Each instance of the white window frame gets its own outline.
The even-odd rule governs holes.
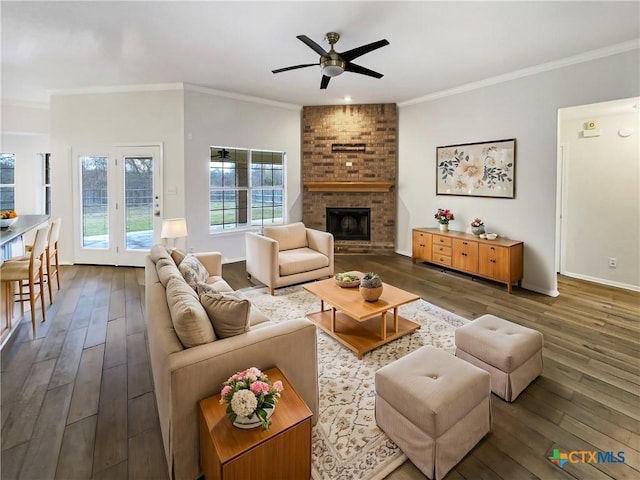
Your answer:
[[[219,187],[211,185],[211,181],[209,178],[209,201],[213,191],[227,192],[231,191],[235,192],[240,191],[246,191],[247,195],[246,216],[247,220],[246,224],[239,224],[236,222],[235,226],[217,226],[211,224],[211,208],[209,205],[209,232],[212,234],[221,235],[234,232],[250,230],[255,230],[265,225],[272,225],[285,224],[287,220],[286,182],[286,164],[287,156],[285,151],[261,149],[256,148],[252,149],[247,148],[224,146],[212,145],[209,150],[209,164],[211,169],[212,157],[212,153],[221,150],[239,150],[247,152],[247,186]],[[258,152],[263,153],[276,153],[282,155],[282,186],[253,186],[251,172],[253,154]],[[282,190],[282,217],[276,221],[265,221],[265,218],[261,218],[257,224],[252,220],[253,202],[253,192],[260,190]]]
[[[5,209],[3,208],[5,210],[15,210],[16,206],[15,205],[15,189],[16,167],[16,157],[15,153],[2,153],[2,155],[10,156],[13,157],[13,169],[14,173],[13,177],[14,183],[0,183],[0,187],[5,188],[12,188],[13,190],[14,204],[12,208]]]
[[[52,177],[51,160],[51,153],[41,153],[42,165],[43,193],[43,210],[46,215],[51,215],[52,192],[51,175]],[[47,182],[47,164],[49,168],[49,182]],[[47,201],[47,190],[49,193],[49,204]]]

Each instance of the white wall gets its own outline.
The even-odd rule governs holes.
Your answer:
[[[73,262],[73,238],[71,226],[74,222],[73,209],[70,148],[75,145],[162,144],[163,148],[164,209],[163,217],[183,217],[185,212],[184,193],[184,168],[183,117],[184,103],[182,88],[173,90],[69,95],[54,95],[51,99],[52,179],[52,217],[61,216],[66,227],[62,229],[60,241],[61,262]],[[178,187],[176,195],[169,195],[167,189]]]
[[[631,106],[640,100],[636,98],[628,101],[628,113],[602,116],[591,115],[561,122],[561,141],[565,148],[564,189],[565,206],[563,210],[563,233],[565,246],[561,273],[576,277],[640,291],[640,167],[639,118],[640,112]],[[600,135],[596,137],[583,137],[585,122],[596,121]],[[631,128],[633,133],[627,137],[619,136],[618,131],[623,128]],[[610,257],[617,258],[617,268],[609,268],[608,261]]]
[[[49,152],[50,147],[49,132],[49,110],[47,106],[24,104],[3,103],[1,109],[1,128],[0,151],[4,153],[13,153],[16,157],[15,182],[15,191],[16,209],[19,214],[44,214],[44,199],[42,159],[39,154]]]
[[[301,108],[273,103],[260,103],[217,95],[204,89],[196,89],[185,87],[185,181],[187,186],[185,199],[189,234],[187,247],[199,251],[222,251],[225,262],[241,260],[245,257],[244,231],[232,233],[209,233],[208,225],[209,213],[209,168],[210,146],[214,145],[282,151],[286,151],[286,197],[288,222],[298,221],[302,219],[301,163]]]
[[[557,285],[555,259],[556,211],[557,109],[563,107],[637,96],[640,89],[638,50],[633,51],[529,76],[472,91],[399,108],[399,155],[397,252],[411,255],[411,229],[420,226],[437,226],[433,215],[438,207],[452,209],[457,219],[450,225],[450,229],[467,231],[473,218],[479,217],[484,220],[488,229],[506,237],[524,241],[524,288],[557,296]],[[435,154],[436,146],[493,140],[516,137],[516,199],[499,199],[435,195]]]

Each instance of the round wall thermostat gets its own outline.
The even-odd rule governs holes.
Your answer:
[[[618,133],[620,137],[628,137],[633,134],[633,129],[629,128],[622,128],[618,130]]]

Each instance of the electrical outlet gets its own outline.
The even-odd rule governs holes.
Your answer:
[[[611,268],[616,268],[617,266],[617,259],[613,257],[610,257],[608,262],[608,266]]]

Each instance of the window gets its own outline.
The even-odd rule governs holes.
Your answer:
[[[10,154],[0,153],[0,210],[15,210],[15,154]]]
[[[215,230],[225,230],[269,224],[284,224],[283,208],[284,200],[284,165],[285,153],[268,151],[230,148],[228,147],[212,146],[210,155],[210,229]]]
[[[43,172],[44,204],[44,211],[47,215],[51,215],[51,166],[50,161],[51,153],[44,153],[40,154],[43,162]]]

